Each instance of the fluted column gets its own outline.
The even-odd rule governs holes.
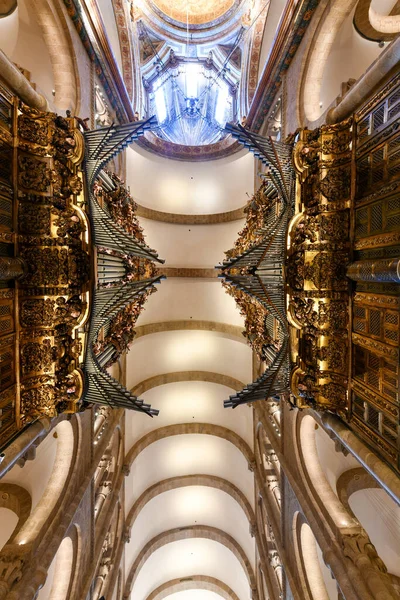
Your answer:
[[[400,257],[395,258],[364,260],[355,262],[350,264],[347,269],[347,276],[351,279],[355,281],[400,283]]]

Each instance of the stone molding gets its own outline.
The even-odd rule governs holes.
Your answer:
[[[127,16],[122,0],[112,0],[112,5],[115,17],[115,21],[117,30],[120,49],[121,53],[122,73],[128,94],[131,99],[133,98],[133,74],[134,70],[133,61],[134,63],[131,40],[131,33]]]
[[[131,393],[138,396],[155,387],[171,383],[193,381],[203,381],[223,385],[237,391],[241,390],[243,388],[244,384],[238,380],[223,374],[205,371],[179,371],[176,372],[161,374],[151,377],[137,384],[131,389]]]
[[[63,13],[47,0],[28,0],[28,9],[32,10],[35,14],[42,32],[44,41],[48,50],[52,66],[54,81],[55,95],[55,99],[58,109],[70,109],[74,114],[78,105],[78,91],[77,76],[75,68],[75,60],[73,44],[64,17]]]
[[[47,418],[43,418],[30,425],[31,426],[24,431],[8,446],[6,455],[0,466],[0,477],[2,477],[13,468],[14,465],[21,461],[23,462],[27,459],[26,456],[29,451],[32,447],[37,447],[46,436],[52,428],[54,428],[61,420],[65,419],[65,415],[60,415],[60,416],[51,420]]]
[[[303,113],[303,117],[308,121],[310,130],[312,127],[312,123],[317,122],[321,115],[319,113],[320,90],[324,71],[327,60],[337,35],[343,23],[357,3],[358,0],[336,0],[334,6],[329,2],[326,7],[315,32],[310,45],[307,57],[304,63],[304,70],[301,80],[301,101],[300,106]]]
[[[327,413],[321,419],[323,425],[326,430],[333,433],[350,453],[358,459],[364,466],[364,467],[378,483],[391,497],[398,505],[400,502],[400,482],[399,478],[386,463],[383,462],[380,458],[370,451],[369,447],[357,436],[350,430],[350,428],[337,417],[331,414]]]
[[[128,600],[137,577],[141,569],[150,556],[158,549],[168,544],[185,539],[191,539],[196,538],[209,539],[225,546],[239,561],[247,577],[252,592],[251,596],[253,600],[258,600],[256,580],[251,564],[242,548],[234,538],[223,531],[213,527],[202,525],[194,525],[196,526],[181,527],[166,531],[156,536],[143,547],[130,569],[126,582],[123,596],[124,600]]]
[[[93,447],[93,456],[84,458],[82,454],[85,450],[82,441],[82,427],[78,415],[72,417],[75,445],[69,476],[54,509],[42,526],[36,525],[35,536],[31,544],[7,544],[2,551],[3,558],[8,560],[13,557],[17,560],[21,559],[21,575],[14,583],[10,592],[10,600],[30,600],[36,593],[39,585],[43,585],[46,577],[46,572],[50,565],[62,540],[75,522],[79,523],[76,514],[88,490],[100,460],[121,418],[122,411],[116,410],[108,422],[108,426],[97,446]],[[83,567],[84,559],[79,550],[75,567],[79,569]],[[34,565],[40,565],[40,572],[41,580],[36,583],[37,575]],[[80,596],[84,583],[76,582],[79,589],[78,597],[85,597],[84,593]],[[87,579],[91,582],[93,577],[93,572],[90,572]],[[88,466],[82,472],[82,460]],[[95,558],[93,565],[97,562]]]
[[[30,494],[26,489],[19,485],[7,483],[0,483],[0,507],[9,509],[18,516],[18,522],[11,536],[6,543],[11,543],[13,539],[18,533],[29,517],[32,505],[32,499]]]
[[[188,319],[190,320],[177,320],[151,323],[136,327],[135,328],[136,335],[135,340],[145,335],[169,331],[188,330],[196,330],[209,331],[221,333],[236,341],[247,343],[245,338],[243,335],[243,328],[239,326],[235,326],[227,323],[220,323],[215,321],[195,320]]]
[[[363,104],[366,98],[370,97],[371,91],[379,85],[398,64],[400,41],[399,36],[387,46],[373,63],[351,88],[338,105],[330,110],[327,115],[327,123],[335,123],[340,121],[347,117],[361,105]]]
[[[141,147],[148,151],[172,160],[203,162],[209,160],[214,160],[226,157],[241,151],[242,149],[239,143],[234,140],[229,136],[224,137],[223,139],[216,143],[199,146],[189,146],[181,144],[177,144],[160,138],[150,131],[144,136],[138,139],[136,143]]]
[[[210,435],[221,438],[233,444],[243,455],[249,465],[254,464],[254,456],[252,451],[246,442],[236,433],[224,427],[206,423],[184,423],[170,425],[151,431],[136,442],[127,453],[125,460],[126,465],[131,466],[139,454],[150,445],[162,439],[176,435],[197,434]]]
[[[139,514],[146,504],[159,495],[171,490],[189,486],[200,486],[211,487],[223,491],[233,498],[240,505],[248,520],[251,527],[255,522],[255,515],[249,502],[241,490],[229,481],[220,477],[204,474],[194,474],[192,475],[178,476],[162,480],[153,485],[143,492],[141,496],[136,501],[131,508],[126,519],[126,523],[127,527],[132,528]]]
[[[173,593],[195,589],[211,591],[220,596],[225,600],[240,600],[231,588],[221,581],[215,578],[203,575],[193,575],[193,576],[171,580],[159,586],[148,596],[146,600],[161,600]]]
[[[336,487],[339,499],[351,515],[356,518],[350,506],[349,501],[350,496],[356,492],[367,489],[376,488],[380,489],[379,485],[370,474],[360,467],[347,470],[341,474],[336,483]]]
[[[185,214],[165,212],[160,211],[139,205],[137,207],[137,216],[144,218],[157,221],[174,224],[191,225],[205,225],[225,223],[240,220],[245,218],[244,207],[233,210],[220,213],[208,214]]]
[[[219,281],[218,276],[218,272],[213,268],[198,268],[176,267],[160,267],[160,272],[168,277],[178,277],[195,278],[199,278],[214,279],[215,281]]]

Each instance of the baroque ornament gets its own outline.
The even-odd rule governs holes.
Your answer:
[[[350,146],[352,121],[348,120],[336,125],[324,126],[311,132],[305,130],[300,133],[300,139],[294,149],[294,162],[297,173],[297,192],[300,199],[299,211],[289,226],[290,242],[286,265],[286,279],[289,297],[289,312],[297,341],[296,348],[298,352],[291,379],[291,390],[298,406],[332,410],[345,417],[348,408],[347,385],[348,355],[347,329],[349,320],[348,309],[348,283],[346,277],[346,266],[349,261],[348,243],[350,227],[349,200],[350,196],[351,150]]]

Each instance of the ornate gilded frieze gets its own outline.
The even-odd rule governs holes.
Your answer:
[[[288,304],[288,315],[291,326],[292,358],[295,365],[291,377],[291,390],[299,407],[312,406],[319,409],[331,409],[345,416],[348,405],[347,391],[349,350],[348,331],[348,315],[349,285],[346,275],[346,267],[349,261],[350,253],[351,147],[353,123],[349,120],[337,125],[322,127],[314,131],[303,130],[295,147],[293,158],[297,174],[296,213],[289,225],[288,236],[288,251],[286,263],[286,277]]]
[[[89,288],[90,266],[89,225],[83,208],[82,183],[79,166],[83,159],[83,141],[73,119],[65,119],[52,113],[39,112],[20,103],[17,122],[18,147],[15,166],[18,186],[17,215],[17,254],[25,263],[25,276],[17,282],[19,302],[19,352],[20,376],[19,421],[21,426],[38,416],[54,416],[59,412],[76,412],[83,389],[82,373],[80,367],[85,340],[83,328],[88,313],[87,296]]]
[[[234,297],[245,320],[245,330],[244,334],[261,362],[261,374],[255,381],[249,384],[240,392],[232,396],[224,403],[225,407],[234,407],[240,404],[263,400],[277,396],[287,391],[290,370],[289,359],[289,340],[286,314],[284,280],[284,265],[287,225],[294,206],[294,181],[291,161],[292,145],[256,135],[241,126],[227,125],[226,129],[242,144],[258,157],[266,168],[263,178],[263,184],[250,200],[245,208],[246,220],[245,226],[240,232],[233,248],[226,253],[226,258],[219,267],[226,291]]]
[[[153,261],[163,262],[145,243],[142,230],[136,218],[136,205],[120,179],[115,174],[102,171],[103,167],[129,143],[153,124],[153,120],[108,128],[106,136],[102,130],[87,132],[85,139],[79,128],[79,120],[29,108],[0,86],[0,249],[0,429],[3,443],[21,428],[39,417],[53,417],[62,412],[75,412],[94,402],[110,406],[121,405],[151,414],[157,413],[127,391],[107,373],[106,368],[128,349],[133,339],[136,320],[154,286],[161,279]],[[90,161],[97,151],[96,161]]]

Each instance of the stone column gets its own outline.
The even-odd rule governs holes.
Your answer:
[[[374,600],[393,600],[396,596],[389,576],[386,567],[378,555],[375,548],[366,533],[363,532],[359,534],[349,535],[343,535],[343,548],[344,554],[354,565],[358,569]]]
[[[396,258],[364,260],[355,262],[350,264],[347,269],[347,276],[351,279],[355,281],[380,282],[389,282],[400,283],[400,258],[396,257]]]
[[[398,65],[400,54],[400,37],[397,37],[382,52],[371,66],[351,88],[338,105],[328,111],[327,118],[327,123],[332,124],[343,120],[350,116],[369,95],[371,91],[375,86],[379,85],[384,78],[392,69]]]
[[[4,453],[4,457],[1,463],[0,470],[0,478],[2,477],[20,460],[24,461],[27,452],[32,445],[38,445],[40,442],[42,437],[45,437],[50,429],[51,425],[51,420],[44,418],[29,426],[29,428],[18,436],[15,441],[10,444]],[[29,454],[26,458],[29,460]]]
[[[4,280],[17,279],[21,278],[26,272],[26,266],[24,261],[20,258],[4,257],[0,257],[0,280]]]
[[[11,589],[14,583],[18,582],[21,578],[22,574],[23,561],[18,557],[14,557],[4,556],[0,561],[0,600],[4,600]]]
[[[29,82],[2,51],[0,49],[0,71],[5,82],[11,89],[17,95],[21,98],[21,100],[31,107],[44,111],[48,110],[48,102],[41,94],[37,93]]]
[[[400,505],[400,480],[396,474],[372,451],[336,416],[328,413],[322,415],[321,420],[326,429],[332,430],[342,443],[355,457],[370,474],[387,492],[396,503]]]
[[[95,499],[95,518],[98,517],[105,502],[112,490],[112,485],[111,481],[105,481],[100,485],[99,489],[96,494]]]
[[[106,472],[108,473],[111,467],[112,461],[112,457],[105,455],[104,454],[100,461],[97,469],[95,474],[94,481],[95,488],[97,488],[101,483],[102,479],[103,479]]]

